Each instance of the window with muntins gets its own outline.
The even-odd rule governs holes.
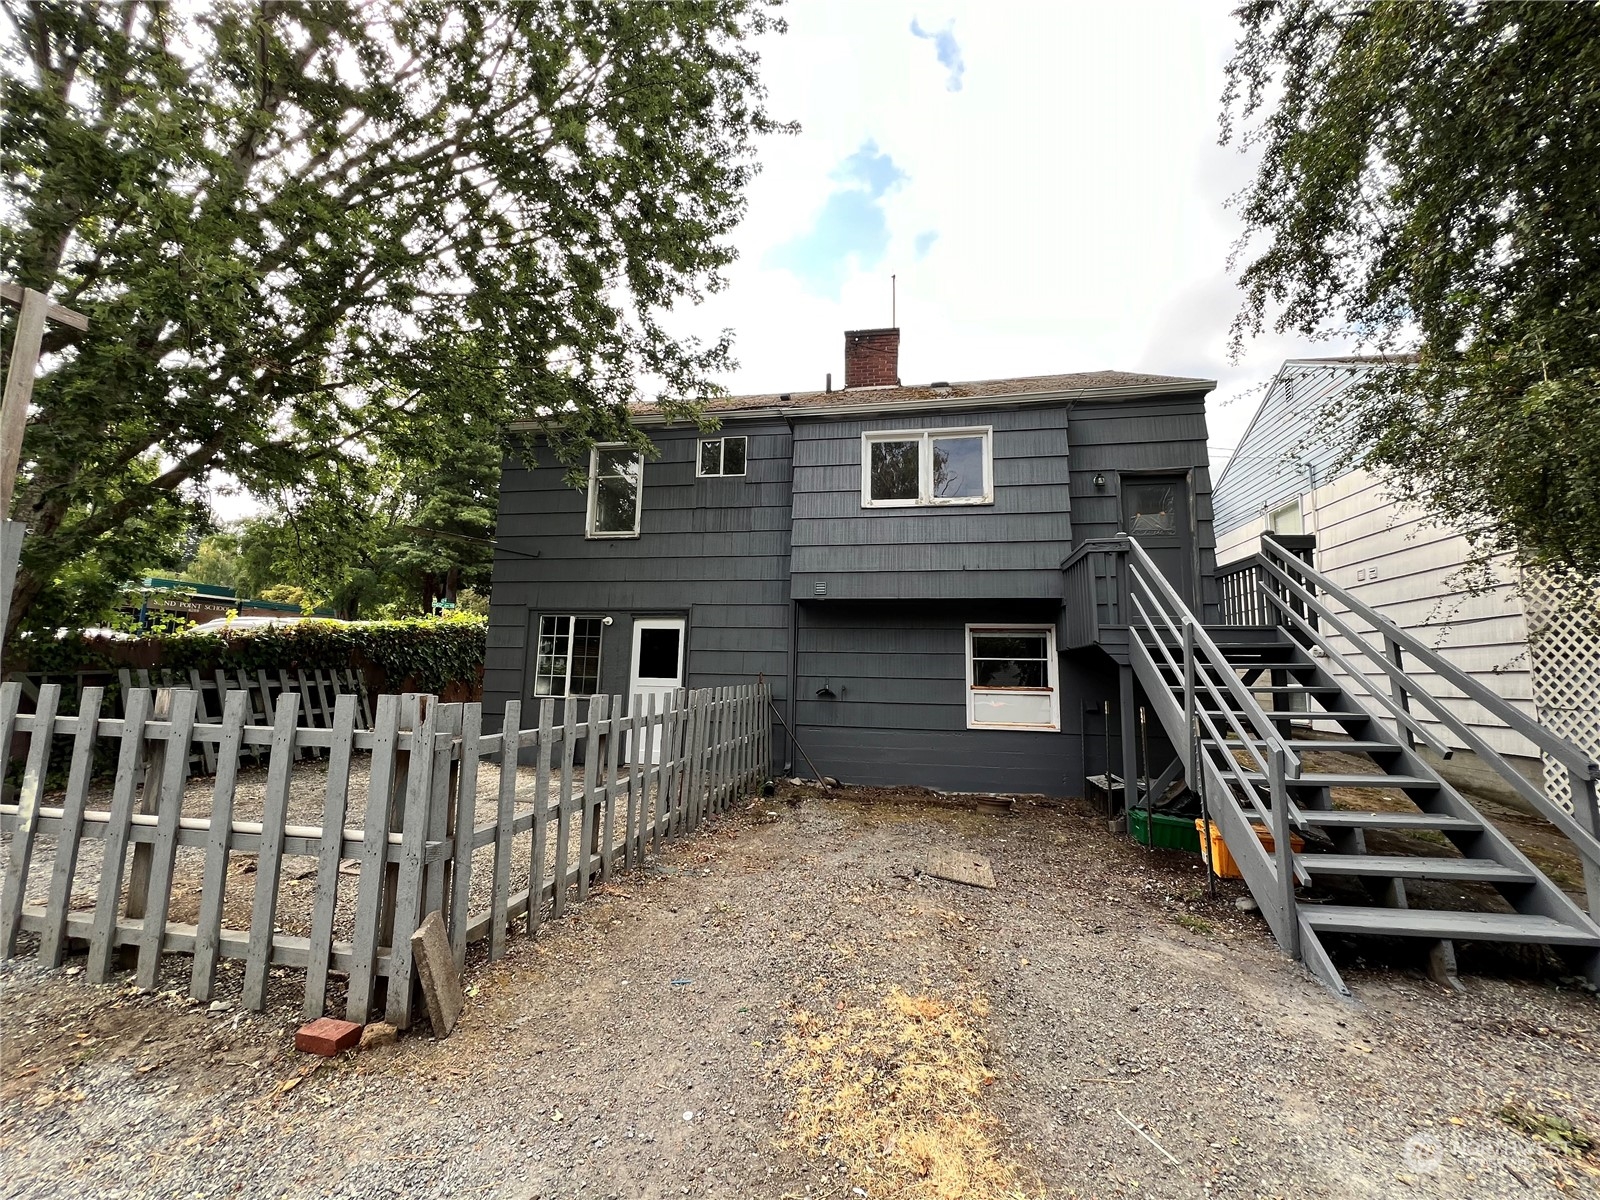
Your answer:
[[[642,499],[643,455],[629,447],[604,444],[591,450],[587,520],[587,537],[638,537]]]
[[[993,503],[991,429],[986,428],[910,431],[873,431],[862,434],[862,503],[864,507],[892,507],[983,504]]]
[[[535,697],[557,697],[591,695],[599,691],[600,649],[602,618],[593,616],[545,615],[540,618],[534,690]]]
[[[967,698],[968,728],[987,728],[1056,731],[1060,728],[1058,670],[1052,625],[968,625],[967,630]]]
[[[741,476],[746,474],[747,440],[744,435],[710,439],[702,439],[699,443],[699,458],[697,466],[697,474],[702,477]]]

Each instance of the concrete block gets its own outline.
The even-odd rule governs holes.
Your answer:
[[[410,940],[432,1027],[437,1038],[445,1038],[453,1031],[464,1005],[464,997],[445,925],[439,913],[435,911],[428,914]]]

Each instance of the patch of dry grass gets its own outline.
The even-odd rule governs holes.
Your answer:
[[[794,1143],[809,1153],[843,1162],[852,1183],[870,1196],[892,1200],[1011,1200],[1025,1196],[1018,1168],[999,1145],[999,1123],[985,1104],[985,1092],[995,1079],[985,1064],[986,1043],[975,1023],[988,1013],[982,998],[964,1002],[926,993],[914,996],[894,987],[880,1001],[858,1005],[841,1002],[832,1013],[797,1012],[774,1065],[795,1093],[788,1120]]]

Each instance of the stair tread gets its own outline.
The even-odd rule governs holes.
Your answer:
[[[1531,882],[1535,876],[1522,868],[1490,859],[1429,857],[1397,855],[1357,855],[1309,853],[1299,859],[1309,874],[1445,880],[1466,880],[1484,882]]]
[[[1303,905],[1300,909],[1301,918],[1316,932],[1341,932],[1460,939],[1600,946],[1600,935],[1545,916],[1533,915],[1353,906]]]
[[[1351,753],[1387,751],[1399,752],[1401,748],[1398,744],[1393,742],[1356,740],[1346,741],[1338,741],[1315,739],[1284,739],[1283,744],[1291,749]],[[1257,746],[1266,745],[1261,739],[1250,739],[1250,744]],[[1242,745],[1242,743],[1230,742],[1229,745]]]
[[[1323,810],[1302,808],[1299,813],[1304,824],[1317,827],[1379,829],[1423,829],[1443,831],[1479,831],[1485,826],[1478,821],[1441,814],[1417,812],[1396,812],[1337,810]]]
[[[1338,773],[1304,773],[1298,777],[1287,780],[1288,786],[1313,787],[1425,788],[1438,789],[1441,785],[1438,780],[1424,777],[1403,775]],[[1245,772],[1245,777],[1252,782],[1267,782],[1266,776],[1258,772]]]

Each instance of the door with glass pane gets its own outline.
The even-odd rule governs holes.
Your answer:
[[[1186,474],[1121,475],[1122,529],[1138,541],[1187,605],[1194,608],[1194,540],[1189,493],[1189,480]]]
[[[640,706],[640,711],[649,712],[649,696],[656,696],[655,708],[658,713],[663,711],[669,697],[684,684],[685,618],[640,618],[634,620],[630,688],[631,703]],[[660,762],[660,733],[647,740],[650,748],[649,762]],[[636,761],[631,743],[627,755],[629,762]]]

